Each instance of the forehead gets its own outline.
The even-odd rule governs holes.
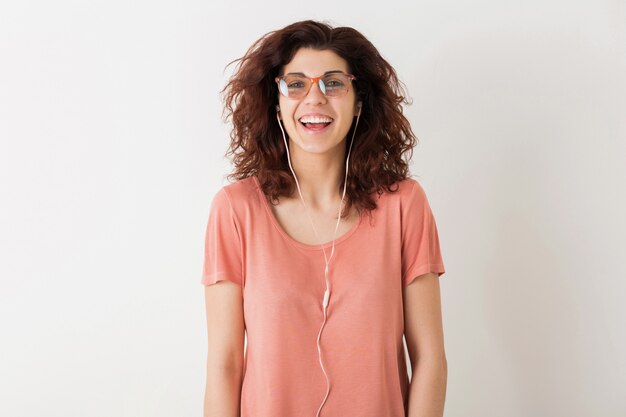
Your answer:
[[[346,73],[350,73],[347,61],[331,50],[318,50],[307,48],[301,48],[296,53],[290,62],[283,67],[281,73],[283,74],[296,72],[303,73],[307,76],[311,77],[324,74],[325,72],[338,70]]]

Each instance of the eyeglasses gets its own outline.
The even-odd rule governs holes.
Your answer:
[[[341,97],[348,93],[352,80],[356,79],[355,75],[343,73],[332,73],[317,77],[310,78],[300,75],[285,75],[276,77],[275,80],[278,85],[279,90],[282,95],[288,98],[298,100],[306,96],[314,83],[318,83],[318,85],[323,94],[328,97]]]

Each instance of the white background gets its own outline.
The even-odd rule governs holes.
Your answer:
[[[438,224],[446,272],[441,281],[446,351],[449,366],[446,417],[626,416],[626,308],[622,302],[626,292],[626,10],[625,1],[395,1],[375,2],[109,1],[14,1],[0,5],[0,253],[0,416],[95,417],[202,416],[206,338],[203,290],[200,280],[204,234],[210,202],[231,169],[224,156],[228,143],[228,126],[222,122],[219,93],[234,67],[224,68],[264,33],[301,19],[312,18],[359,29],[396,69],[414,103],[405,110],[420,143],[414,151],[412,173],[425,188]]]

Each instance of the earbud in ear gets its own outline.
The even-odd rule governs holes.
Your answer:
[[[358,112],[356,116],[355,114],[355,117],[360,115],[362,108],[362,102],[360,101],[358,103],[357,101]]]
[[[276,111],[279,112],[280,112],[280,106],[278,105],[276,105]]]

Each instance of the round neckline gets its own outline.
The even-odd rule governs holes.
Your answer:
[[[292,237],[286,232],[278,221],[271,209],[270,204],[267,199],[256,176],[254,174],[252,177],[257,191],[264,207],[269,217],[271,222],[283,237],[290,243],[302,249],[309,250],[322,250],[322,246],[325,249],[332,247],[333,242],[331,241],[324,244],[319,244],[311,245],[298,241]],[[335,246],[345,241],[357,231],[362,222],[362,213],[360,213],[357,220],[352,226],[352,228],[344,234],[335,239]]]

